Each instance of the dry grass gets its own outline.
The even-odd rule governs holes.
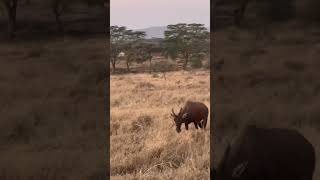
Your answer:
[[[56,33],[56,27],[53,14],[49,12],[50,4],[39,0],[32,0],[30,6],[19,5],[17,13],[17,38],[9,41],[7,37],[6,23],[8,19],[0,13],[0,110],[1,117],[0,124],[0,180],[7,180],[19,179],[48,180],[52,179],[71,180],[103,179],[106,173],[104,152],[105,136],[104,122],[105,118],[103,92],[103,83],[105,67],[106,47],[105,29],[103,11],[92,8],[74,8],[77,12],[69,13],[63,17],[67,34],[63,36]]]
[[[216,46],[214,50],[215,54],[216,62],[222,59],[224,60],[224,64],[219,70],[214,72],[216,76],[216,95],[215,117],[217,124],[216,133],[225,139],[233,140],[238,134],[241,128],[248,124],[256,124],[262,127],[278,127],[298,129],[314,145],[317,155],[317,161],[314,179],[320,179],[320,159],[318,158],[320,153],[320,127],[319,120],[320,116],[319,111],[320,106],[319,81],[319,63],[318,59],[320,55],[318,41],[320,37],[318,34],[312,33],[320,29],[315,27],[306,29],[298,23],[293,23],[278,25],[270,28],[268,34],[272,36],[256,41],[255,35],[244,29],[226,29],[215,33],[215,42]],[[225,147],[224,143],[220,142],[215,147],[218,161]],[[235,40],[230,40],[229,35],[232,30]],[[248,53],[250,52],[264,52],[262,53]]]
[[[105,39],[99,37],[83,40],[65,37],[66,38],[36,42],[0,43],[1,68],[0,66],[0,105],[1,109],[0,134],[0,179],[8,180],[15,179],[66,179],[97,179],[105,175],[104,147],[105,139],[105,131],[103,127],[105,116],[103,109],[103,87],[105,51]]]
[[[210,123],[208,123],[206,131],[197,130],[192,125],[187,132],[184,128],[179,135],[175,130],[174,123],[170,116],[171,108],[174,108],[176,112],[188,100],[194,100],[203,102],[210,108],[210,72],[203,70],[189,72],[183,71],[170,72],[166,74],[166,81],[161,75],[149,74],[136,74],[112,75],[110,85],[111,98],[110,102],[111,108],[111,148],[110,152],[111,162],[111,179],[209,179],[210,157],[210,147],[209,132]]]

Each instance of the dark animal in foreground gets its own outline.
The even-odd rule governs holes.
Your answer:
[[[258,128],[254,126],[248,126],[241,135],[232,147],[229,145],[226,150],[224,155],[217,169],[213,169],[214,175],[214,179],[225,180],[305,180],[312,180],[313,175],[315,168],[315,150],[311,143],[295,130],[281,129],[270,129]]]
[[[173,109],[172,108],[172,113],[171,115],[176,125],[176,130],[179,134],[181,131],[181,126],[184,122],[185,123],[185,127],[187,131],[188,129],[188,124],[192,123],[193,122],[197,130],[199,125],[200,129],[201,128],[205,129],[206,127],[208,115],[209,111],[206,105],[202,103],[198,102],[187,101],[183,108],[180,108],[180,112],[177,114],[175,113]]]

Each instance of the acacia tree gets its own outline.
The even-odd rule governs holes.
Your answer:
[[[149,56],[145,53],[144,48],[143,42],[142,42],[146,35],[146,33],[142,31],[136,31],[128,30],[126,33],[125,43],[125,47],[126,59],[127,70],[130,71],[130,64],[134,61],[138,62],[139,63],[145,61]]]
[[[103,8],[106,4],[106,1],[104,0],[51,0],[51,7],[52,11],[55,16],[55,20],[57,24],[57,27],[58,31],[63,33],[64,31],[64,27],[62,17],[63,13],[67,13],[66,12],[71,10],[72,4],[76,3],[80,3],[85,4],[89,7],[99,7]]]
[[[16,37],[15,36],[16,28],[16,18],[17,10],[18,0],[0,0],[0,2],[2,6],[5,10],[7,15],[8,21],[8,33],[10,38]]]
[[[163,46],[162,48],[161,42],[154,43],[150,43],[146,42],[141,44],[141,48],[140,52],[141,54],[140,56],[143,61],[143,62],[148,61],[149,61],[149,65],[150,73],[152,70],[152,63],[153,53],[161,53],[163,50]]]
[[[125,51],[126,49],[126,42],[128,38],[128,33],[132,32],[129,30],[127,30],[127,28],[123,26],[110,26],[110,63],[112,64],[113,70],[114,72],[116,69],[116,64],[118,60],[118,57],[120,53]]]
[[[168,29],[165,33],[165,46],[166,46],[165,50],[167,55],[173,59],[174,59],[180,56],[184,59],[184,63],[183,67],[185,70],[191,57],[200,57],[199,55],[207,52],[209,48],[207,44],[209,33],[203,24],[198,24],[194,23],[190,24],[180,23],[175,25],[168,25],[167,28]]]
[[[148,47],[143,41],[146,35],[145,32],[141,31],[136,31],[130,30],[123,26],[110,26],[110,50],[111,48],[110,57],[110,63],[112,64],[113,70],[114,72],[116,69],[116,64],[120,59],[119,60],[119,55],[121,52],[125,53],[125,59],[128,72],[129,70],[130,72],[130,66],[132,62],[142,63],[148,60],[151,61],[152,56],[151,55],[151,51],[149,50],[150,46]]]
[[[143,45],[142,43],[141,52],[141,58],[145,61],[149,61],[149,66],[151,72],[152,66],[152,52],[153,52],[155,48],[154,45],[145,43]]]

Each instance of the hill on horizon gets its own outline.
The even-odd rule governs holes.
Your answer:
[[[165,26],[153,26],[151,27],[139,29],[135,29],[135,31],[142,31],[146,32],[146,37],[147,39],[156,38],[164,38],[164,33],[167,29],[167,27]],[[209,30],[211,29],[209,27],[205,27]]]
[[[152,26],[154,27],[150,27],[141,29],[135,29],[135,31],[142,31],[146,32],[146,37],[147,39],[154,38],[164,38],[164,33],[167,29],[167,27],[165,26]]]

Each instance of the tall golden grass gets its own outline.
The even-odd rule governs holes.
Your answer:
[[[187,132],[183,126],[182,131],[179,135],[176,131],[174,123],[170,115],[172,107],[177,112],[187,100],[201,101],[210,107],[210,73],[206,70],[197,70],[195,71],[178,71],[166,73],[166,78],[163,78],[162,74],[154,73],[153,74],[145,73],[117,75],[112,75],[110,82],[111,130],[110,150],[111,172],[111,179],[202,179],[209,179],[210,159],[210,142],[209,138],[210,132],[210,121],[205,131],[201,130],[197,130],[192,125]]]
[[[105,39],[98,37],[82,40],[70,37],[52,40],[46,40],[39,42],[30,41],[17,43],[0,42],[0,49],[1,62],[0,71],[0,105],[1,109],[0,132],[0,180],[7,180],[18,179],[23,180],[28,179],[41,180],[62,179],[66,180],[81,179],[104,179],[106,170],[105,165],[104,145],[106,134],[103,126],[105,121],[103,90],[105,47]]]

